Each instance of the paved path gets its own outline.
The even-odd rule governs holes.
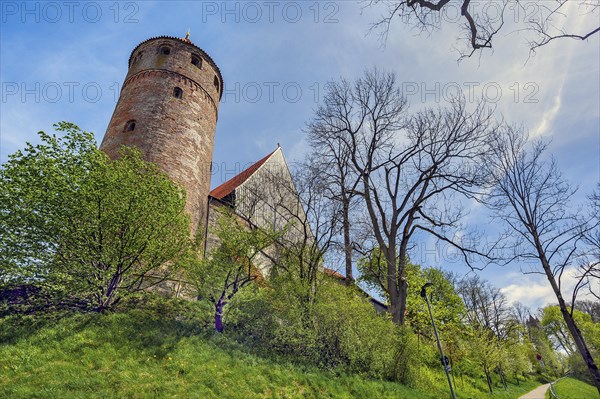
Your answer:
[[[545,399],[545,393],[548,389],[550,386],[550,384],[545,384],[522,396],[518,399]]]

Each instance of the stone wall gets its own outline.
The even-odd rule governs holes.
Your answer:
[[[130,59],[130,67],[121,91],[120,96],[100,148],[113,158],[118,158],[120,145],[134,146],[140,149],[145,160],[155,163],[187,191],[186,210],[190,213],[192,234],[203,226],[207,210],[207,200],[210,187],[211,166],[219,100],[222,90],[222,78],[216,65],[203,51],[184,39],[163,37],[148,40],[135,48]]]

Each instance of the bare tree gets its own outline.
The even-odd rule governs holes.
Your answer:
[[[600,300],[600,182],[595,192],[590,196],[588,220],[592,221],[592,227],[584,233],[583,239],[585,247],[581,254],[579,262],[580,266],[578,270],[578,281],[574,290],[572,299],[574,304],[576,296],[582,289],[586,289],[590,296]]]
[[[510,310],[505,296],[496,288],[490,285],[490,282],[480,279],[477,275],[465,278],[459,283],[458,293],[463,300],[467,310],[466,314],[468,323],[474,326],[480,326],[491,331],[498,339],[506,339],[510,328]]]
[[[484,336],[488,337],[489,342],[482,344],[495,346],[498,353],[510,353],[510,349],[518,350],[518,346],[524,333],[523,328],[529,315],[528,311],[523,305],[509,306],[506,296],[497,288],[476,275],[471,277],[465,277],[458,284],[458,293],[465,305],[466,311],[467,324]],[[500,376],[503,384],[506,389],[506,381],[505,372],[510,370],[509,363],[498,361],[493,368]],[[484,371],[491,392],[491,378],[489,364],[484,364]],[[494,353],[493,349],[487,349]]]
[[[411,242],[420,234],[431,235],[462,252],[469,263],[468,253],[478,253],[465,244],[470,234],[457,235],[464,209],[458,205],[449,206],[457,194],[472,198],[484,177],[477,165],[486,154],[488,136],[493,129],[492,113],[482,103],[472,112],[467,112],[464,100],[458,99],[445,109],[427,109],[412,116],[406,114],[406,102],[397,85],[395,75],[374,70],[367,72],[353,84],[344,80],[330,83],[322,104],[316,111],[315,117],[309,126],[322,137],[339,137],[349,154],[349,162],[360,180],[356,191],[368,216],[370,232],[375,245],[385,258],[384,287],[390,302],[390,311],[395,322],[402,324],[406,307],[407,285],[405,273]]]
[[[531,316],[531,312],[529,308],[520,302],[514,302],[511,308],[511,316],[513,320],[523,327],[527,327],[527,323]]]
[[[291,264],[299,268],[301,279],[306,280],[312,288],[316,290],[317,272],[323,269],[325,255],[334,243],[334,237],[339,231],[341,207],[341,203],[333,202],[329,200],[330,191],[326,181],[322,180],[322,171],[318,163],[314,162],[309,158],[305,163],[301,165],[293,175],[294,189],[297,194],[301,211],[293,213],[291,209],[286,211],[294,216],[290,224],[300,232],[285,245],[288,254],[294,258]],[[280,207],[286,207],[284,202]]]
[[[584,313],[589,314],[591,318],[594,323],[600,323],[600,302],[595,300],[579,300],[577,303],[577,307]]]
[[[341,135],[331,135],[329,130],[322,130],[323,126],[317,122],[312,122],[307,125],[307,133],[313,152],[311,163],[311,168],[318,168],[318,175],[326,197],[341,208],[342,240],[341,245],[344,257],[346,283],[351,285],[354,281],[352,266],[353,242],[351,234],[352,226],[351,218],[353,206],[356,202],[356,189],[360,181],[360,177],[356,172],[350,160],[351,154]]]
[[[600,25],[585,31],[568,31],[561,21],[565,21],[568,17],[568,11],[564,10],[571,4],[575,3],[579,13],[578,17],[580,18],[585,15],[598,16],[600,13],[600,0],[582,0],[575,2],[572,0],[557,0],[551,1],[537,2],[540,12],[540,16],[536,18],[528,18],[526,30],[530,31],[534,37],[528,41],[531,50],[534,51],[538,48],[558,39],[564,39],[585,40],[594,35],[600,33]],[[598,17],[595,20],[597,25]]]
[[[489,159],[490,173],[494,175],[495,185],[487,197],[487,203],[494,212],[497,218],[505,222],[510,230],[513,241],[513,251],[508,260],[523,260],[531,268],[523,272],[530,273],[537,273],[545,275],[557,299],[561,313],[578,350],[589,370],[600,393],[600,373],[580,331],[573,318],[574,305],[569,308],[563,296],[562,277],[568,269],[576,266],[578,249],[583,243],[584,236],[598,224],[597,220],[590,223],[581,220],[574,215],[568,213],[571,198],[575,191],[562,177],[554,160],[545,161],[544,157],[547,146],[542,140],[527,143],[527,137],[521,130],[508,126],[497,137],[494,149],[494,156]],[[576,294],[571,299],[575,305]]]
[[[480,1],[462,0],[406,0],[400,1],[368,0],[368,6],[384,8],[382,16],[372,24],[371,30],[376,30],[385,43],[392,22],[398,20],[421,31],[430,33],[440,28],[443,22],[460,24],[462,32],[459,41],[465,44],[464,48],[459,50],[461,57],[469,57],[479,50],[491,49],[497,34],[508,27],[511,18],[519,30],[529,34],[526,39],[531,52],[557,39],[568,39],[585,40],[600,32],[600,27],[596,26],[585,32],[573,32],[566,30],[567,21],[576,20],[581,21],[587,14],[591,19],[600,13],[600,0],[544,0],[523,2],[519,0]],[[575,2],[578,10],[566,10]],[[458,19],[451,17],[456,14]],[[597,24],[597,18],[592,21]]]
[[[323,268],[325,255],[333,243],[333,238],[339,232],[340,203],[329,201],[328,195],[330,192],[326,180],[322,179],[322,165],[310,158],[306,162],[299,164],[292,175],[285,165],[278,164],[262,168],[256,177],[244,184],[242,197],[238,212],[251,222],[263,227],[267,226],[280,233],[277,243],[262,254],[270,260],[272,267],[271,273],[276,274],[280,272],[292,273],[308,285],[314,295],[316,289],[317,273]]]

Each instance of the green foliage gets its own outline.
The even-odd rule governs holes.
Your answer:
[[[261,261],[260,257],[261,251],[273,244],[278,237],[277,233],[271,232],[261,228],[246,226],[229,208],[219,209],[219,214],[216,225],[211,227],[211,232],[217,237],[217,244],[207,255],[204,259],[191,258],[184,269],[187,277],[195,286],[200,297],[208,299],[213,305],[215,309],[215,330],[223,332],[223,313],[226,307],[240,289],[255,279],[259,274],[256,263]]]
[[[542,311],[542,327],[555,348],[562,349],[567,353],[569,367],[574,376],[581,379],[588,380],[590,379],[589,373],[583,360],[577,351],[575,345],[558,306],[547,306]],[[573,318],[576,324],[581,331],[592,356],[596,360],[600,355],[600,323],[595,323],[589,314],[574,309],[573,314]]]
[[[277,235],[264,229],[258,228],[249,228],[241,222],[229,208],[218,209],[219,215],[215,226],[211,226],[211,232],[217,237],[217,243],[214,248],[210,249],[205,259],[190,264],[187,268],[187,274],[195,284],[201,296],[210,298],[215,302],[223,293],[223,287],[230,288],[223,294],[228,295],[233,289],[233,282],[249,282],[256,273],[257,269],[254,264],[260,257],[260,252],[274,243]]]
[[[541,326],[536,323],[528,326],[528,337],[531,341],[532,347],[528,354],[530,360],[534,366],[534,371],[538,373],[546,373],[553,377],[552,379],[561,375],[565,371],[557,353],[552,347],[552,345],[547,335]],[[543,363],[538,362],[536,358],[537,353],[542,356]]]
[[[379,247],[372,249],[369,255],[358,259],[357,263],[357,267],[359,274],[357,281],[367,286],[370,291],[376,292],[380,295],[386,298],[386,300],[389,304],[389,299],[387,296],[387,280],[385,276],[387,275],[387,265],[385,257]]]
[[[559,307],[557,306],[547,306],[542,311],[542,315],[541,324],[544,330],[556,349],[561,349],[565,351],[569,354],[573,354],[576,350],[568,329],[565,323]],[[579,321],[575,318],[580,318],[580,313],[576,316],[574,313],[574,320]]]
[[[428,290],[433,317],[440,326],[440,330],[448,332],[448,337],[453,337],[456,329],[460,327],[460,322],[465,310],[464,304],[451,283],[441,270],[433,268],[423,268],[418,265],[407,262],[404,273],[406,279],[409,283],[408,290],[406,312],[406,320],[416,333],[433,336],[430,318],[425,302],[420,295],[422,286],[429,281],[434,284]],[[359,281],[365,284],[369,289],[374,290],[385,296],[387,292],[384,288],[386,284],[387,267],[385,259],[377,247],[371,253],[369,257],[360,259],[357,264],[360,274]]]
[[[321,276],[318,289],[312,301],[307,301],[305,296],[307,291],[304,280],[282,277],[272,282],[271,287],[246,291],[238,300],[230,317],[238,332],[254,346],[259,346],[267,352],[271,351],[292,356],[328,369],[339,367],[349,371],[363,373],[372,377],[393,379],[405,383],[411,383],[417,378],[408,365],[418,363],[414,335],[405,330],[402,334],[389,318],[376,314],[371,303],[355,288],[340,284],[325,276]]]
[[[455,290],[453,285],[446,277],[443,271],[433,268],[422,268],[417,265],[408,264],[406,271],[407,278],[410,282],[407,300],[407,309],[406,320],[417,333],[427,335],[433,339],[433,333],[431,325],[431,321],[425,300],[420,295],[421,289],[425,283],[430,282],[434,283],[427,290],[432,313],[442,339],[448,344],[457,336],[457,332],[462,328],[462,321],[465,311],[464,304]]]
[[[37,145],[28,144],[24,150],[12,154],[0,170],[0,224],[4,227],[0,233],[0,281],[5,287],[26,284],[37,286],[50,293],[54,301],[67,302],[98,311],[112,307],[124,294],[136,291],[155,280],[143,280],[151,271],[156,272],[159,266],[169,263],[171,272],[190,248],[189,231],[189,220],[184,211],[185,193],[154,165],[143,161],[138,150],[123,148],[120,160],[112,161],[97,148],[92,134],[81,130],[73,124],[63,122],[55,125],[57,130],[65,133],[60,137],[39,132],[41,143]]]

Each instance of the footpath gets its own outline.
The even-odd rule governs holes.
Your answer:
[[[541,386],[540,386],[532,391],[520,397],[519,399],[545,399],[545,394],[548,389],[549,389],[550,385],[551,384],[546,384]]]

